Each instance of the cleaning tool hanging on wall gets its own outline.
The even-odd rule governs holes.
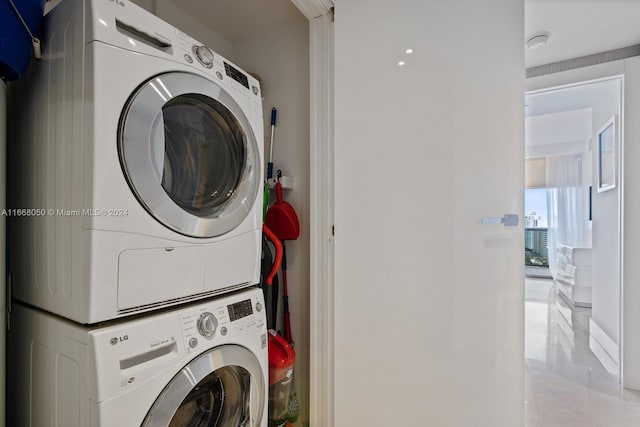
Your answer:
[[[282,188],[280,180],[282,173],[278,169],[278,177],[275,184],[276,198],[276,202],[267,211],[265,218],[265,223],[280,240],[294,240],[298,238],[300,234],[300,227],[298,217],[293,207],[283,199]]]
[[[286,246],[284,240],[282,242],[282,272],[283,294],[283,306],[284,328],[284,338],[291,346],[293,349],[294,345],[291,329],[291,323],[288,296],[287,266],[286,259]],[[291,381],[289,405],[289,414],[287,418],[290,423],[293,423],[297,421],[299,414],[299,404],[295,387],[295,370]]]
[[[278,293],[279,283],[277,273],[281,263],[283,253],[281,244],[279,240],[267,227],[263,225],[262,259],[260,281],[264,296],[266,309],[267,329],[275,329],[277,321]],[[269,242],[274,246],[275,256],[272,251]]]
[[[264,282],[268,285],[272,285],[273,279],[281,265],[283,252],[281,243],[277,237],[270,229],[267,225],[263,224],[263,233],[271,240],[274,245],[276,249],[276,255],[275,260],[273,263],[273,267],[270,273],[266,277]]]
[[[294,208],[287,202],[283,198],[281,181],[282,173],[279,169],[275,186],[277,200],[274,205],[270,207],[265,218],[265,223],[282,242],[283,257],[282,262],[283,304],[284,328],[284,338],[289,344],[293,346],[288,298],[287,268],[286,261],[286,249],[285,240],[294,240],[298,238],[300,234],[300,229],[299,220]],[[299,406],[296,394],[293,378],[290,390],[291,395],[289,401],[289,412],[288,421],[295,422],[299,414]]]

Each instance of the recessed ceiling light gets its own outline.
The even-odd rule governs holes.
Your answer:
[[[405,65],[405,61],[399,61],[398,64],[399,66],[403,66]]]
[[[541,48],[547,45],[550,37],[550,32],[542,32],[533,35],[527,40],[526,44],[527,48],[532,50]]]
[[[410,48],[405,50],[406,54],[409,54],[413,53],[413,49]]]

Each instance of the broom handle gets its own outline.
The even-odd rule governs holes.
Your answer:
[[[273,161],[272,163],[273,156],[273,152],[274,138],[276,122],[277,111],[275,107],[273,107],[271,113],[271,141],[270,146],[269,161],[267,165],[267,179],[271,179],[273,176]]]
[[[263,223],[263,232],[274,245],[276,250],[276,255],[271,272],[268,275],[265,280],[266,284],[270,286],[273,282],[273,278],[274,278],[281,264],[283,256],[283,251],[281,242],[275,234]]]

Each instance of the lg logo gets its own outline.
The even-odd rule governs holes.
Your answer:
[[[128,335],[124,335],[120,337],[114,337],[110,339],[110,343],[111,345],[115,345],[121,342],[127,341],[129,339]]]

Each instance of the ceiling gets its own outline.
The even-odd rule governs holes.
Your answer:
[[[614,78],[593,82],[583,83],[559,89],[545,90],[528,94],[525,98],[525,153],[527,157],[535,157],[584,151],[584,141],[591,140],[594,130],[601,126],[613,114],[619,114],[622,94],[621,78]]]
[[[193,0],[169,0],[176,5],[185,10],[197,20],[228,40],[235,41],[245,37],[250,37],[264,32],[270,28],[297,18],[303,18],[303,16],[290,0],[217,0],[213,1]]]
[[[640,0],[525,0],[525,41],[533,34],[547,31],[552,34],[546,47],[533,50],[525,49],[525,63],[527,68],[634,45],[640,44]],[[185,10],[199,21],[230,41],[257,35],[275,26],[303,16],[290,0],[166,0]]]
[[[591,82],[558,89],[527,94],[525,98],[525,116],[528,117],[553,114],[562,112],[595,108],[595,106],[611,99],[615,102],[619,102],[621,82],[618,78],[596,82]]]
[[[546,47],[533,50],[526,49],[525,62],[527,67],[532,67],[633,45],[640,44],[640,0],[525,0],[525,40],[535,33],[548,31],[552,34]]]

